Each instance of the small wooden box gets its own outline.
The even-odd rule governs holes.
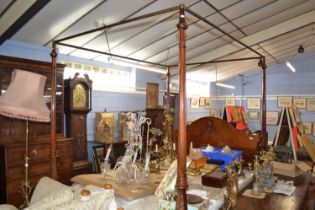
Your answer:
[[[206,164],[208,159],[207,157],[203,157],[201,158],[196,160],[192,160],[190,165],[189,167],[193,169],[196,169],[201,168],[205,165],[203,164]]]
[[[217,188],[221,188],[225,186],[227,181],[227,174],[224,172],[217,170],[216,170],[202,176],[202,184],[206,186],[216,187]]]

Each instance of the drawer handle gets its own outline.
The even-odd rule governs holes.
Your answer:
[[[60,151],[58,150],[57,150],[55,152],[57,159],[60,155]]]
[[[37,155],[38,154],[37,149],[33,149],[32,152],[32,154]]]

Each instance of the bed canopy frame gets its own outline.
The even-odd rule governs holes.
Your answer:
[[[55,152],[56,148],[56,115],[55,117],[56,109],[56,64],[57,53],[56,46],[59,45],[101,54],[113,57],[125,59],[131,61],[162,67],[167,69],[167,102],[166,111],[169,111],[169,107],[170,93],[169,89],[170,71],[170,67],[178,67],[179,81],[179,111],[178,116],[179,120],[178,125],[178,131],[177,156],[178,164],[176,188],[178,192],[176,209],[185,210],[187,209],[187,201],[186,190],[188,187],[186,171],[186,90],[186,66],[191,65],[203,65],[213,63],[232,62],[257,59],[259,65],[262,69],[262,107],[261,105],[262,119],[261,123],[262,131],[262,135],[257,150],[260,151],[266,149],[267,145],[266,132],[266,60],[264,56],[249,46],[235,38],[209,21],[183,5],[178,5],[180,6],[173,7],[136,17],[131,18],[101,27],[76,34],[60,39],[52,41],[52,50],[51,54],[52,60],[52,87],[51,110],[51,133],[52,165],[51,176],[56,179],[58,178],[56,156]],[[74,45],[63,43],[64,41],[75,38],[98,31],[101,31],[140,20],[171,12],[173,11],[179,11],[179,21],[177,25],[179,32],[179,58],[178,65],[166,65],[133,58],[105,52]],[[188,27],[185,18],[185,12],[186,12],[219,31],[234,41],[241,45],[243,49],[247,49],[258,55],[255,57],[251,57],[223,60],[212,60],[200,62],[186,63],[186,35],[185,31]]]

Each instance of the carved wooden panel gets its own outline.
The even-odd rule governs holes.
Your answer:
[[[87,141],[86,122],[86,114],[71,114],[70,119],[70,124],[69,128],[70,132],[70,138],[71,136],[74,140],[73,149],[73,159],[74,161],[85,160],[87,159]]]

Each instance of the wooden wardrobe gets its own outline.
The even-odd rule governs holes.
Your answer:
[[[22,183],[24,179],[24,165],[25,143],[25,136],[26,124],[24,120],[14,119],[0,116],[0,203],[7,203],[12,204],[18,207],[23,203],[23,198],[21,190]],[[50,123],[42,123],[29,121],[29,154],[30,160],[29,165],[29,174],[32,190],[34,189],[39,179],[44,176],[50,176],[51,172],[51,149],[50,145],[51,141],[50,128]],[[58,64],[57,69],[56,109],[56,124],[57,146],[56,152],[59,181],[70,185],[70,179],[73,175],[72,156],[72,139],[64,137],[64,101],[63,96],[64,92],[63,77],[64,65]],[[11,81],[11,74],[14,69],[20,69],[35,72],[47,76],[47,79],[44,92],[46,104],[50,108],[51,82],[51,63],[10,57],[0,56],[0,95],[4,93]],[[29,90],[23,90],[26,92]]]

